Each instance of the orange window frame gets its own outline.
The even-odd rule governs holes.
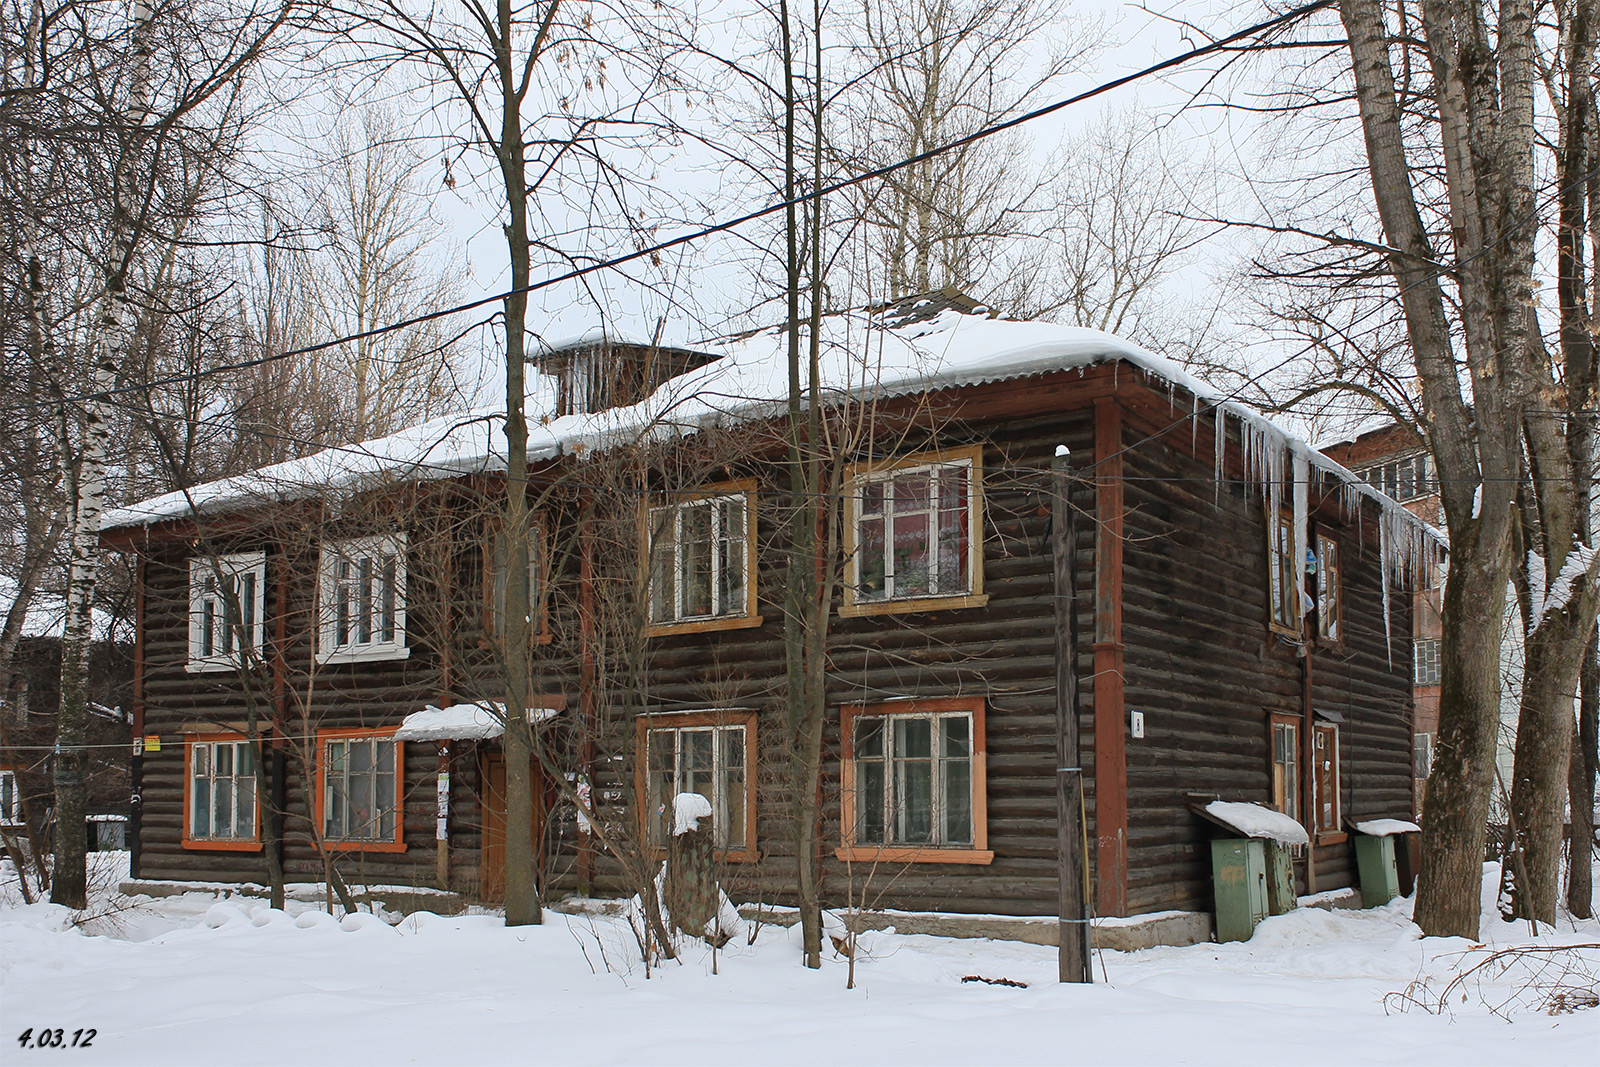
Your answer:
[[[397,853],[406,851],[407,846],[404,841],[404,756],[405,742],[395,740],[395,771],[395,827],[393,840],[384,841],[366,841],[325,838],[324,845],[331,849],[343,852]],[[381,728],[336,728],[317,731],[315,818],[325,831],[326,808],[327,746],[329,742],[364,739],[392,739],[399,726]]]
[[[751,478],[703,485],[691,491],[668,494],[646,499],[639,508],[639,572],[640,592],[646,615],[645,636],[650,637],[758,627],[765,621],[759,612],[757,563],[758,505],[758,480]],[[710,617],[676,621],[658,622],[650,617],[652,570],[658,532],[652,527],[651,512],[704,501],[740,495],[744,497],[745,525],[745,603],[742,611]]]
[[[757,861],[760,857],[757,845],[756,801],[758,780],[758,714],[752,710],[713,710],[704,711],[672,712],[642,714],[635,718],[635,795],[638,799],[640,841],[650,842],[652,813],[648,809],[648,734],[653,731],[665,732],[687,728],[710,726],[742,726],[745,730],[745,839],[742,847],[716,850],[716,856],[720,861],[738,863]],[[665,846],[649,845],[657,859],[665,855]]]
[[[889,614],[980,607],[988,603],[988,596],[984,591],[984,541],[985,521],[983,463],[984,446],[979,444],[850,465],[846,471],[844,498],[843,544],[846,563],[839,614],[843,616]],[[863,487],[870,481],[904,469],[958,464],[964,461],[968,464],[968,553],[969,589],[964,593],[949,595],[907,596],[861,601],[856,596],[860,563],[858,544],[860,518],[859,501]]]
[[[535,538],[538,549],[538,587],[540,593],[532,641],[536,645],[549,644],[553,639],[550,627],[550,578],[551,572],[548,530],[541,516],[530,516],[530,537]],[[483,621],[484,633],[487,638],[494,638],[498,633],[497,608],[495,590],[497,576],[496,545],[505,524],[502,519],[491,516],[485,525],[482,549],[483,566],[482,571]]]
[[[262,799],[258,788],[254,795],[255,820],[253,837],[248,839],[228,838],[195,838],[192,834],[193,790],[194,786],[193,765],[193,753],[195,745],[204,744],[248,742],[248,737],[243,733],[232,731],[184,733],[184,775],[181,847],[185,850],[259,852],[264,847],[261,838],[262,816]]]
[[[836,858],[850,862],[941,863],[983,865],[993,863],[994,853],[988,846],[987,828],[986,733],[986,701],[978,697],[955,697],[899,700],[869,704],[846,704],[841,707],[841,844],[835,851]],[[949,712],[968,712],[972,721],[970,768],[971,787],[972,841],[969,847],[862,845],[855,840],[856,810],[855,786],[854,725],[857,718],[944,713]]]

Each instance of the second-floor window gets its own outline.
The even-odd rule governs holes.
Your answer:
[[[646,536],[650,543],[648,587],[650,623],[654,628],[748,618],[755,616],[752,567],[754,510],[752,493],[742,488],[735,492],[698,495],[648,509]]]
[[[23,822],[21,797],[18,778],[14,769],[0,770],[0,824],[11,825],[18,825]]]
[[[851,548],[846,606],[869,611],[872,605],[903,601],[964,598],[981,593],[981,534],[978,449],[973,448],[893,465],[857,469],[849,491]]]
[[[193,671],[228,669],[247,665],[251,654],[260,650],[264,628],[265,553],[260,551],[218,556],[196,557],[189,561],[190,602],[189,611],[188,670]]]
[[[406,654],[406,540],[403,533],[327,543],[322,550],[318,660],[334,660],[403,658]]]
[[[543,524],[534,518],[530,523],[525,551],[527,572],[528,619],[530,623],[530,639],[543,641],[548,639],[548,606],[543,599],[547,576],[546,569],[545,534]],[[489,577],[490,624],[493,634],[505,635],[508,566],[507,539],[503,529],[495,528],[490,535],[490,560]]]
[[[1338,541],[1319,534],[1316,540],[1317,574],[1317,605],[1318,635],[1323,640],[1336,645],[1343,641],[1342,599],[1341,577],[1342,573]]]
[[[1441,684],[1441,641],[1437,639],[1415,641],[1413,646],[1414,658],[1414,686],[1433,686]]]
[[[1269,524],[1268,560],[1271,624],[1273,628],[1298,635],[1300,629],[1302,592],[1299,586],[1300,569],[1296,564],[1294,521],[1288,514],[1279,514]]]
[[[1427,495],[1435,491],[1435,483],[1431,476],[1431,461],[1427,452],[1418,452],[1365,468],[1359,472],[1360,476],[1370,484],[1394,499],[1404,501]]]

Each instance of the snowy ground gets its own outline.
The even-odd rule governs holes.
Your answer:
[[[1450,1064],[1592,1064],[1600,1060],[1600,1008],[1549,1014],[1549,995],[1572,951],[1485,969],[1453,991],[1447,1014],[1400,1008],[1394,995],[1423,980],[1435,1004],[1450,976],[1506,947],[1600,944],[1600,922],[1578,923],[1530,938],[1526,926],[1484,920],[1489,945],[1419,937],[1405,900],[1368,912],[1307,909],[1265,922],[1249,943],[1104,954],[1091,987],[1056,985],[1054,950],[1020,943],[864,934],[855,990],[845,989],[846,962],[832,957],[818,973],[797,966],[798,932],[765,927],[753,947],[739,940],[717,955],[695,950],[648,977],[628,953],[632,938],[619,920],[549,914],[543,927],[506,930],[495,915],[413,916],[394,926],[366,913],[339,921],[302,903],[276,913],[260,901],[198,893],[158,900],[101,894],[98,906],[122,909],[76,926],[71,912],[47,904],[20,905],[13,885],[0,904],[0,1058],[4,1063],[223,1064],[576,1063],[770,1064],[787,1063]],[[17,1038],[26,1028],[96,1031],[88,1049],[18,1049]],[[1576,952],[1589,989],[1600,966],[1600,946]],[[1026,989],[961,982],[967,974],[1026,982]]]

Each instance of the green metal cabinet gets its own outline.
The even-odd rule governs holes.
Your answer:
[[[1382,905],[1398,896],[1398,877],[1395,853],[1395,838],[1391,836],[1374,836],[1358,833],[1355,837],[1356,858],[1364,907],[1370,908]]]
[[[1216,839],[1212,843],[1216,914],[1216,940],[1220,942],[1249,940],[1255,927],[1268,913],[1267,870],[1263,840],[1252,839]]]

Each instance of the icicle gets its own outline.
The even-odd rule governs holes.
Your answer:
[[[1197,393],[1193,395],[1193,409],[1191,415],[1191,451],[1197,451],[1197,443],[1198,423],[1200,408],[1200,400]]]
[[[1220,489],[1225,473],[1225,459],[1227,434],[1225,409],[1219,404],[1214,409],[1215,418],[1214,503],[1220,503]]]
[[[1388,524],[1386,515],[1381,515],[1379,523],[1380,545],[1380,572],[1382,607],[1387,658],[1389,666],[1393,666],[1392,647],[1390,592],[1389,547]]]
[[[1309,613],[1311,606],[1306,595],[1304,578],[1308,547],[1308,521],[1310,477],[1308,459],[1297,450],[1293,455],[1292,466],[1293,483],[1292,492],[1296,586],[1302,598],[1302,613]]]

